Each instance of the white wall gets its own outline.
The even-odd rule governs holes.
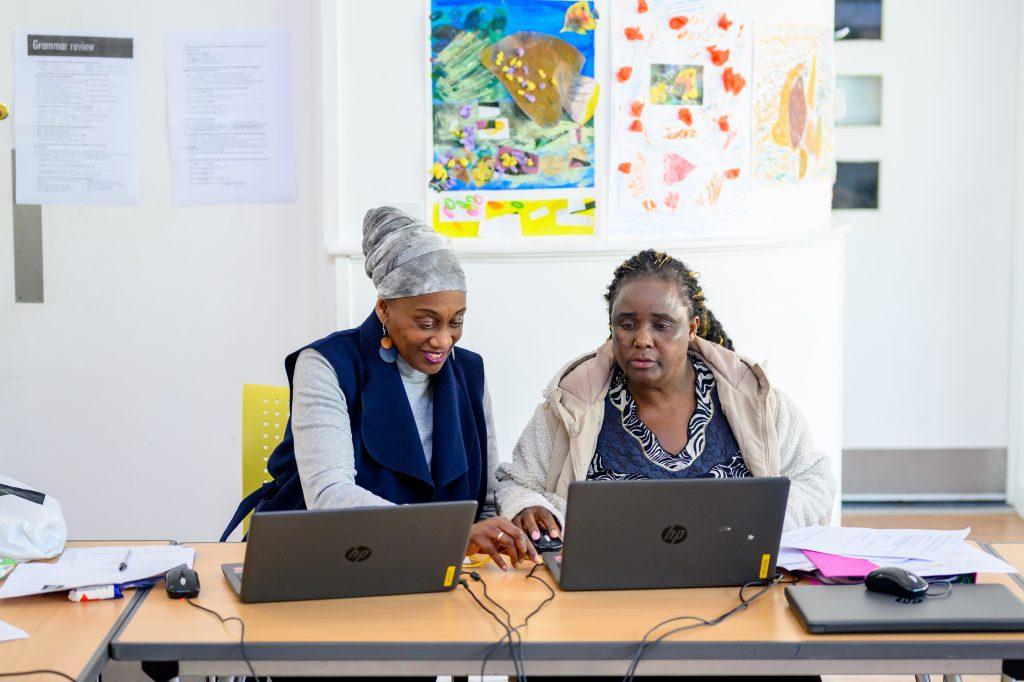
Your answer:
[[[71,537],[215,539],[240,496],[240,412],[242,383],[284,383],[283,355],[334,327],[334,271],[325,252],[320,221],[318,34],[314,3],[275,0],[149,2],[135,0],[36,0],[4,5],[4,31],[0,31],[0,101],[14,104],[12,119],[0,123],[0,158],[9,159],[18,102],[13,102],[12,29],[135,31],[141,93],[141,202],[135,207],[43,207],[45,304],[14,304],[9,163],[0,163],[0,471],[55,495],[63,504]],[[174,208],[172,205],[167,134],[164,33],[171,30],[288,26],[290,36],[298,200],[293,204]]]
[[[845,41],[837,44],[837,73],[883,74],[881,130],[838,128],[837,146],[841,160],[881,160],[880,211],[859,211],[847,245],[844,386],[844,447],[849,448],[983,448],[1006,447],[1010,319],[1011,240],[1014,182],[1020,148],[1013,143],[1018,124],[1018,71],[1021,30],[1019,0],[991,0],[982,6],[951,0],[927,2],[883,2],[883,41]]]
[[[1011,359],[1009,417],[1009,493],[1020,515],[1024,515],[1024,40],[1018,38],[1016,138],[1016,172],[1012,261],[1011,332]],[[1017,36],[1024,38],[1024,12],[1020,12]]]

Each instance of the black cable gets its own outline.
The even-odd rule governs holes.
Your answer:
[[[951,581],[947,580],[939,581],[930,582],[927,590],[924,595],[929,598],[939,599],[948,598],[953,590],[953,585]],[[935,585],[944,585],[947,589],[941,593],[933,594],[931,591],[931,587]]]
[[[510,613],[499,603],[489,595],[486,583],[480,575],[474,572],[467,572],[472,579],[482,584],[485,598],[493,604],[505,614],[507,619],[507,626],[499,620],[494,613],[480,602],[466,584],[464,586],[481,606],[506,629],[506,634],[489,648],[482,661],[481,672],[481,679],[484,675],[487,663],[497,648],[508,638],[511,654],[518,678],[524,682],[528,681],[525,671],[525,658],[522,637],[520,630],[528,625],[529,620],[537,614],[549,603],[555,599],[556,593],[545,581],[534,574],[540,564],[535,564],[527,574],[526,579],[533,579],[541,583],[550,594],[535,608],[529,613],[521,624],[513,627]]]
[[[701,627],[717,625],[739,612],[744,610],[771,589],[781,582],[784,575],[780,573],[759,591],[748,599],[744,597],[744,590],[754,585],[765,585],[760,581],[747,583],[740,587],[739,594],[740,603],[731,609],[720,615],[709,620],[696,616],[683,616],[667,619],[655,625],[647,631],[641,641],[624,677],[624,682],[632,682],[643,655],[666,638],[677,633]],[[683,620],[691,620],[697,622],[669,630],[655,639],[647,642],[651,634],[666,624]]]
[[[519,631],[523,628],[527,627],[529,620],[542,610],[542,608],[555,599],[556,593],[545,581],[535,575],[535,572],[541,564],[535,564],[528,573],[525,579],[533,579],[541,583],[550,594],[535,608],[529,613],[521,624],[513,627],[511,631],[516,634],[518,647],[518,653],[520,666],[522,670],[522,677],[524,681],[526,680],[525,665],[525,656],[521,633]],[[485,661],[490,658],[491,650],[485,658]],[[482,578],[477,575],[476,580],[483,582]],[[486,596],[486,584],[484,584],[484,591]],[[494,600],[490,600],[495,604],[500,607]],[[509,618],[509,624],[511,624],[511,618]]]
[[[72,681],[73,682],[77,682],[76,678],[59,671],[48,669],[39,669],[33,670],[14,672],[0,673],[0,677],[15,677],[42,674],[46,674],[59,676]]]
[[[196,608],[209,613],[217,617],[224,625],[231,621],[238,621],[241,627],[241,632],[239,641],[241,654],[251,673],[256,682],[260,681],[247,654],[245,643],[245,625],[243,620],[238,617],[231,617],[225,618],[216,611],[195,603],[189,598],[185,598],[184,601]]]
[[[519,632],[519,626],[513,627],[511,613],[490,596],[486,583],[478,573],[470,571],[469,575],[476,581],[481,583],[484,597],[505,615],[508,628],[506,635],[509,639],[510,652],[515,666],[518,661],[517,676],[525,679],[525,663],[522,644],[522,638]],[[494,651],[504,641],[504,636],[489,649],[482,662],[481,679],[487,662]],[[515,640],[511,637],[515,633]]]
[[[480,600],[470,588],[466,579],[460,579],[459,583],[470,595],[480,608],[484,610],[489,615],[505,630],[506,634],[494,644],[489,649],[482,662],[480,675],[482,680],[485,672],[485,667],[494,649],[500,646],[507,636],[509,640],[510,653],[517,678],[522,676],[519,666],[519,661],[516,656],[513,633],[511,626],[511,619],[509,615],[509,624],[504,623],[497,614]],[[475,580],[482,582],[478,575]]]
[[[543,585],[549,592],[550,596],[545,599],[524,619],[524,621],[520,627],[524,627],[528,625],[530,618],[537,614],[544,606],[554,600],[556,596],[556,593],[552,587],[545,581],[533,574],[541,564],[534,564],[534,565],[526,576],[527,579],[534,579]]]

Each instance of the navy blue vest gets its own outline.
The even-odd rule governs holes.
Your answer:
[[[373,311],[360,327],[334,333],[290,354],[284,362],[291,389],[297,355],[307,347],[319,351],[333,367],[347,403],[355,456],[356,484],[396,504],[476,499],[480,513],[485,499],[487,482],[487,426],[483,407],[484,373],[482,357],[460,347],[431,379],[433,406],[433,463],[428,467],[412,411],[396,364],[384,363],[379,356],[381,324]],[[295,461],[290,419],[284,437],[269,459],[267,469],[274,479],[243,500],[221,539],[223,541],[251,510],[264,511],[305,509],[304,497]]]

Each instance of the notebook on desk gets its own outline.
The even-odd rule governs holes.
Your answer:
[[[566,532],[562,551],[543,554],[544,562],[563,590],[584,590],[735,586],[774,577],[790,482],[786,477],[625,481],[583,481],[570,484],[567,501]]]
[[[271,512],[253,514],[243,563],[222,564],[222,570],[229,584],[243,602],[264,602],[386,595],[450,590],[456,585],[477,508],[475,501],[460,501],[359,509]]]
[[[868,591],[863,585],[824,585],[790,586],[785,589],[786,597],[794,614],[808,632],[817,634],[840,633],[951,632],[975,632],[1024,631],[1024,604],[1003,584],[953,584],[947,597],[927,597],[914,603],[891,595]]]

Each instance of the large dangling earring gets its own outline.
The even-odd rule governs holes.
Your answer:
[[[380,342],[379,355],[381,360],[389,364],[394,364],[397,359],[397,353],[392,339],[389,335],[386,328],[382,323],[382,337]]]

